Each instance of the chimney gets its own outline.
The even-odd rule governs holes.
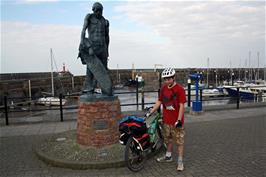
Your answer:
[[[65,67],[65,63],[63,63],[63,73],[65,73],[66,72]]]

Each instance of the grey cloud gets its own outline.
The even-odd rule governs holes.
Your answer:
[[[2,36],[1,56],[2,64],[1,72],[33,72],[50,71],[50,61],[49,50],[53,47],[56,58],[58,66],[58,70],[62,69],[62,64],[66,63],[67,67],[75,73],[80,73],[80,63],[76,60],[78,44],[79,44],[80,28],[76,27],[71,27],[60,25],[33,25],[28,23],[14,22],[1,22],[2,28],[1,34]]]
[[[253,7],[248,7],[252,3],[222,2],[212,2],[208,3],[204,2],[203,3],[195,2],[147,2],[149,3],[142,2],[140,3],[129,3],[123,6],[118,7],[117,10],[123,13],[134,21],[144,25],[150,26],[160,33],[163,36],[167,36],[171,39],[177,37],[168,34],[173,34],[172,31],[175,30],[178,34],[187,33],[187,30],[192,31],[196,30],[202,34],[200,35],[214,35],[217,33],[224,33],[229,32],[228,37],[231,37],[230,32],[235,31],[237,33],[248,34],[252,31],[258,30],[259,31],[264,30],[262,23],[265,19],[265,13],[263,3],[258,5]],[[242,32],[240,27],[244,25],[249,24],[245,27],[250,29]],[[229,26],[231,30],[227,31]],[[223,31],[225,27],[227,30]]]
[[[149,27],[161,36],[170,39],[173,46],[167,46],[175,50],[176,56],[178,50],[184,50],[184,47],[190,46],[194,51],[197,48],[201,48],[202,57],[205,53],[212,53],[213,43],[220,43],[219,48],[224,51],[226,51],[227,46],[242,46],[241,42],[249,43],[255,45],[258,51],[264,56],[265,52],[265,44],[262,43],[265,41],[265,2],[244,2],[238,1],[222,2],[224,1],[214,2],[206,1],[204,2],[153,2],[129,3],[116,8],[116,10],[121,12],[133,21]],[[249,49],[247,46],[242,48],[242,52],[237,54],[240,57],[244,57]],[[237,55],[234,53],[228,53],[217,57],[221,58],[226,55]],[[203,42],[206,48],[201,47]]]
[[[133,2],[123,3],[115,8],[117,12],[122,13],[120,17],[124,20],[130,20],[137,25],[140,29],[134,29],[129,32],[122,29],[115,29],[111,24],[110,29],[111,40],[110,47],[110,55],[109,68],[116,68],[118,63],[120,68],[130,68],[133,62],[136,68],[151,68],[156,64],[163,64],[164,66],[185,67],[207,67],[206,59],[210,57],[210,67],[229,67],[229,61],[232,60],[232,66],[238,67],[241,59],[243,64],[248,56],[248,52],[252,50],[253,67],[257,61],[255,53],[260,52],[261,60],[261,64],[265,63],[265,2],[209,2],[161,2],[144,2]],[[34,25],[27,23],[2,22],[2,47],[1,45],[2,72],[20,72],[43,71],[49,71],[49,49],[53,47],[59,68],[64,61],[74,74],[85,74],[85,69],[76,58],[78,47],[81,27],[53,25]],[[141,27],[147,27],[143,31]]]

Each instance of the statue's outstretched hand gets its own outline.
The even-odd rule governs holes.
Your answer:
[[[85,60],[81,57],[81,52],[79,51],[77,58],[78,60],[80,58],[83,65],[87,65],[86,64]]]

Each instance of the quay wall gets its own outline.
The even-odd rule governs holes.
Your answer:
[[[41,73],[20,73],[0,74],[0,97],[6,95],[10,97],[29,97],[29,81],[30,79],[31,91],[31,97],[39,97],[47,93],[51,92],[51,72],[43,72]],[[208,74],[208,83],[215,87],[223,84],[224,80],[230,82],[231,78],[234,80],[254,80],[258,78],[258,69],[259,71],[259,79],[265,79],[264,73],[264,68],[255,68],[251,69],[245,68],[230,68],[232,69],[224,68],[186,68],[184,69],[176,69],[176,80],[180,83],[185,86],[189,77],[189,74],[199,72],[203,73],[204,78],[202,82],[205,83],[207,82],[207,72]],[[130,79],[134,79],[136,75],[141,75],[145,81],[145,85],[144,89],[149,90],[158,90],[160,83],[159,85],[160,72],[162,72],[162,69],[157,69],[156,71],[152,69],[134,69],[136,70],[128,69],[111,69],[109,72],[114,86],[119,84],[122,85],[126,83]],[[55,94],[57,95],[60,93],[66,94],[69,93],[76,93],[81,91],[83,87],[85,79],[85,76],[75,76],[69,72],[59,73],[54,73],[54,82]],[[0,103],[2,105],[2,98]]]

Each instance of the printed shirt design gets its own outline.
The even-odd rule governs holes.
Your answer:
[[[165,109],[170,110],[176,110],[176,103],[175,105],[176,95],[177,97],[176,93],[175,93],[172,91],[173,92],[171,96],[170,94],[170,97],[166,95],[163,95],[162,102],[165,108]]]
[[[163,105],[163,120],[165,124],[175,125],[174,124],[178,117],[179,109],[179,105],[180,103],[184,103],[186,102],[185,91],[183,87],[178,84],[176,84],[173,88],[169,89],[166,84],[162,87],[159,99],[159,101],[161,101]],[[184,115],[182,118],[182,122],[184,123]]]

